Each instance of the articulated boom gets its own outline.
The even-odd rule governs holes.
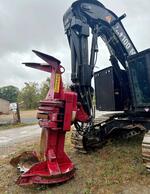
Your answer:
[[[91,80],[93,76],[93,70],[95,66],[97,57],[98,47],[98,37],[102,38],[106,44],[110,53],[110,60],[118,79],[121,85],[122,80],[121,75],[121,70],[118,62],[120,62],[126,71],[127,67],[127,57],[138,53],[135,47],[123,26],[121,21],[125,16],[125,14],[120,17],[118,17],[111,11],[99,2],[95,0],[91,1],[87,0],[80,0],[73,3],[71,7],[68,9],[63,18],[65,31],[67,35],[71,51],[71,56],[72,74],[71,76],[73,84],[72,89],[78,93],[78,98],[86,112],[93,118],[92,103],[92,98],[93,94],[91,86]],[[92,33],[92,37],[91,52],[89,57],[88,39],[90,28]],[[124,86],[122,84],[122,90],[125,90]]]

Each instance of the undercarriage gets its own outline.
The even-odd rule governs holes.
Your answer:
[[[140,117],[131,115],[129,116],[122,112],[123,113],[105,113],[97,112],[97,116],[95,120],[94,121],[94,125],[92,129],[86,131],[84,127],[83,132],[77,128],[73,127],[72,126],[72,130],[71,141],[74,146],[75,149],[82,153],[87,153],[91,150],[98,149],[96,148],[101,148],[106,144],[108,140],[113,138],[120,139],[128,139],[139,135],[142,134],[144,135],[143,142],[141,142],[142,150],[142,155],[144,164],[149,172],[150,170],[150,132],[148,131],[150,123],[150,121],[148,117]],[[86,123],[85,126],[86,128]]]

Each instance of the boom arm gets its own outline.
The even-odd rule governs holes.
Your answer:
[[[90,116],[91,114],[92,103],[91,102],[92,96],[90,95],[91,91],[91,81],[93,74],[93,70],[95,65],[96,57],[98,50],[98,46],[97,41],[100,36],[106,44],[109,50],[111,56],[110,60],[116,72],[117,72],[121,69],[118,64],[118,60],[126,70],[126,63],[127,57],[137,53],[137,51],[135,47],[123,26],[121,22],[125,15],[120,17],[116,16],[113,12],[109,10],[102,4],[96,0],[78,0],[69,8],[65,14],[63,19],[64,23],[65,31],[67,35],[71,51],[71,55],[72,73],[71,77],[73,84],[74,82],[73,90],[77,92],[79,97],[79,100],[83,106],[84,109]],[[91,53],[89,57],[88,44],[89,30],[91,28],[92,36]]]

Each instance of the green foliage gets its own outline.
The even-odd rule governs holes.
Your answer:
[[[28,109],[33,109],[37,108],[39,100],[40,100],[39,97],[39,95],[38,84],[34,82],[28,82],[30,83],[25,83],[25,87],[20,91],[18,98],[19,103],[21,104],[23,108]]]
[[[9,85],[11,86],[7,86],[0,88],[0,98],[6,99],[7,100],[11,102],[12,104],[12,102],[16,102],[17,100],[17,98],[19,93],[19,89],[17,87],[13,86]]]
[[[48,92],[50,84],[50,78],[47,78],[46,81],[43,82],[40,89],[40,100],[44,99],[46,96]]]
[[[46,96],[48,92],[49,88],[50,79],[48,78],[47,77],[46,81],[44,81],[41,85],[41,87],[39,87],[39,85],[37,83],[33,82],[25,83],[25,87],[20,91],[18,98],[19,104],[20,104],[22,108],[27,109],[36,109],[38,106],[39,101],[45,99]]]

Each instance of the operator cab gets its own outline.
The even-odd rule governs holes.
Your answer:
[[[127,69],[125,70],[121,70],[121,75],[124,89],[122,88],[114,70],[114,67],[112,66],[99,71],[94,74],[95,81],[96,105],[97,110],[104,111],[121,111],[128,110],[136,112],[150,112],[150,57],[150,49],[148,49],[143,51],[129,57],[128,56],[127,63]]]

